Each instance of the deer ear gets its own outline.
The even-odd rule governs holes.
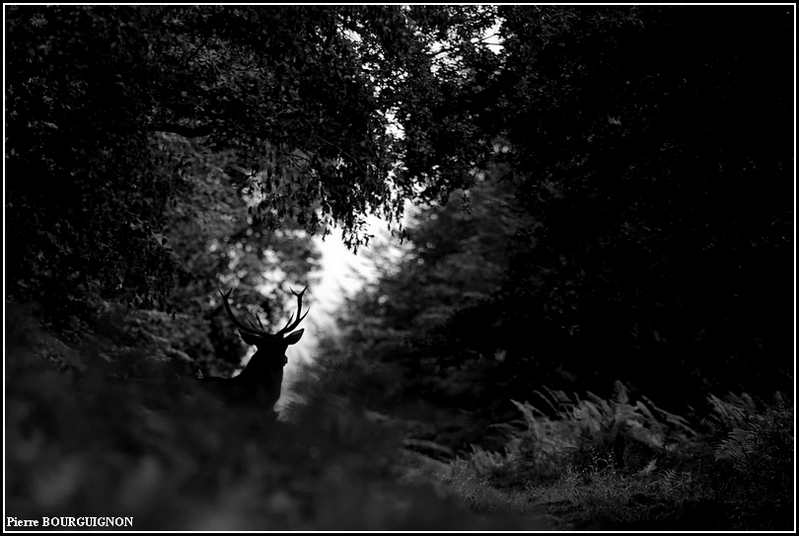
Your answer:
[[[304,333],[304,329],[301,329],[289,335],[284,338],[284,342],[288,345],[292,345],[298,342]]]

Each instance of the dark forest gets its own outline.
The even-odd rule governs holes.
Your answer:
[[[795,6],[471,5],[214,6],[6,5],[5,22],[4,368],[6,529],[223,530],[613,530],[794,530],[795,202]],[[338,232],[349,249],[368,259],[375,272],[341,300],[329,326],[319,322],[320,237],[335,241]],[[314,354],[283,377],[294,352],[310,345]],[[366,224],[380,217],[385,234]]]

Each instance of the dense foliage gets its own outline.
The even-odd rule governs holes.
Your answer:
[[[582,387],[602,381],[607,389],[615,379],[625,380],[668,403],[675,385],[699,401],[707,390],[751,388],[767,393],[776,388],[789,389],[792,381],[791,346],[792,198],[793,180],[791,120],[795,112],[789,73],[794,62],[790,11],[778,6],[744,12],[678,8],[559,8],[554,10],[511,8],[504,12],[505,60],[502,81],[507,134],[513,149],[507,156],[525,193],[521,199],[537,220],[526,249],[514,258],[508,273],[508,288],[518,299],[516,306],[504,302],[512,315],[504,325],[516,340],[517,358],[533,357],[572,372]]]
[[[475,159],[470,144],[452,143],[451,134],[466,111],[453,105],[474,81],[464,77],[465,66],[492,58],[480,41],[470,41],[494,20],[489,11],[475,7],[406,11],[401,7],[115,6],[11,6],[6,9],[7,77],[7,218],[9,263],[7,279],[12,294],[54,302],[52,309],[85,317],[87,295],[164,307],[173,276],[181,271],[165,237],[166,207],[186,195],[181,183],[196,159],[172,151],[157,133],[175,134],[196,140],[204,152],[232,152],[231,163],[222,167],[233,187],[248,197],[249,218],[275,231],[288,217],[310,232],[326,232],[333,222],[342,225],[347,243],[356,246],[369,240],[361,230],[364,215],[371,212],[396,221],[408,196],[432,196],[462,184]],[[445,66],[432,50],[434,32],[459,36]]]
[[[747,389],[765,396],[777,389],[790,390],[793,381],[791,313],[792,189],[791,83],[785,74],[793,63],[789,11],[776,7],[748,13],[676,8],[509,7],[500,9],[504,40],[491,108],[480,119],[486,131],[503,132],[495,140],[487,179],[454,198],[473,199],[471,212],[453,217],[453,207],[424,209],[409,224],[414,246],[396,261],[378,266],[382,277],[351,302],[342,352],[364,357],[373,370],[380,362],[401,369],[414,396],[500,419],[514,411],[510,399],[526,400],[541,386],[577,392],[609,390],[618,379],[675,411],[703,405],[707,392]],[[489,190],[510,198],[491,204],[478,201]]]

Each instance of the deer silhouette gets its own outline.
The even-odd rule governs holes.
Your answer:
[[[232,378],[210,377],[201,379],[208,387],[217,392],[226,404],[256,404],[272,409],[280,396],[283,377],[283,368],[287,362],[285,354],[287,347],[297,343],[304,333],[304,328],[293,332],[308,313],[302,314],[302,299],[307,286],[300,293],[290,290],[297,298],[297,308],[296,319],[293,313],[285,326],[276,333],[268,333],[256,314],[256,318],[260,327],[256,327],[251,320],[248,325],[237,320],[232,310],[228,299],[233,289],[226,293],[220,292],[227,315],[237,328],[243,341],[248,344],[256,346],[257,350],[241,373]]]

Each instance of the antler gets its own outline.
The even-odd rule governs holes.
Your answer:
[[[264,329],[262,325],[260,330],[258,329],[250,322],[250,327],[237,320],[229,304],[228,299],[233,290],[231,288],[227,293],[223,293],[220,288],[219,292],[223,299],[223,303],[226,311],[229,317],[235,326],[241,330],[254,335],[268,335],[268,332]],[[260,324],[261,324],[260,319],[256,318]]]
[[[239,321],[235,316],[229,304],[228,298],[232,292],[231,288],[227,293],[223,293],[220,289],[219,292],[222,297],[224,307],[230,319],[237,328],[250,334],[261,336],[266,335],[271,335],[264,328],[259,318],[255,317],[261,329],[256,328],[251,320],[249,326]],[[302,296],[308,287],[306,286],[302,291],[298,293],[290,289],[292,293],[298,298],[298,308],[296,321],[292,313],[286,325],[286,326],[273,335],[278,336],[282,336],[289,332],[293,331],[307,315],[310,309],[306,310],[305,314],[300,317],[302,306]]]
[[[301,316],[302,310],[302,296],[309,286],[306,286],[302,291],[298,293],[290,289],[292,293],[297,297],[298,301],[297,312],[297,317],[292,324],[292,319],[294,319],[294,314],[291,315],[285,327],[276,333],[276,335],[283,335],[294,330],[307,315],[310,309],[306,310],[305,314]]]

